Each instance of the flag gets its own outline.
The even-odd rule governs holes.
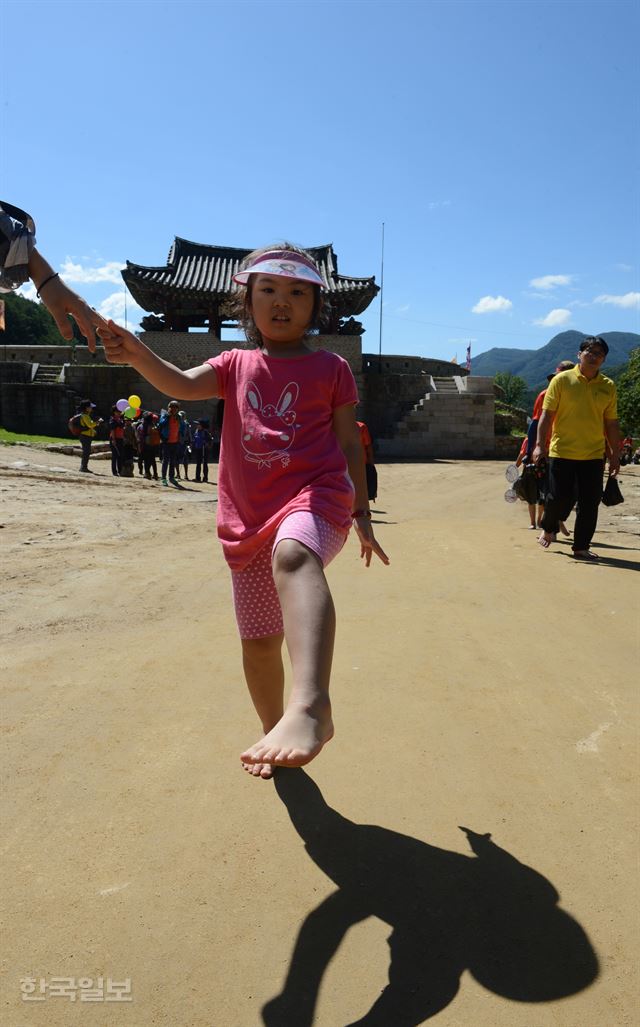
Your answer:
[[[471,343],[469,343],[466,352],[466,369],[470,374],[471,368]]]

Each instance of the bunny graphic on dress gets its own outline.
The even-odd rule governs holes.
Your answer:
[[[242,428],[242,444],[246,460],[258,464],[258,467],[270,467],[272,461],[280,459],[283,467],[288,466],[290,459],[288,452],[294,440],[296,427],[296,414],[294,406],[299,394],[299,386],[292,381],[284,387],[275,407],[272,403],[264,403],[258,386],[252,381],[247,385],[246,396],[247,405]]]

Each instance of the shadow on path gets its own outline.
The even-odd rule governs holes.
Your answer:
[[[535,1003],[554,1000],[576,993],[591,984],[598,974],[598,960],[583,928],[558,906],[559,894],[547,879],[493,843],[489,834],[480,835],[464,827],[474,857],[450,852],[385,828],[353,823],[328,806],[316,784],[300,769],[278,769],[274,776],[276,789],[311,858],[339,887],[307,916],[299,931],[283,991],[265,1005],[261,1013],[266,1027],[311,1027],[323,975],[349,927],[374,915],[391,926],[389,981],[369,1011],[351,1027],[416,1027],[443,1010],[457,994],[461,973],[467,968],[486,989],[512,1000]]]
[[[637,561],[622,559],[615,557],[598,555],[600,556],[596,561],[584,560],[576,560],[571,553],[564,553],[563,555],[572,560],[572,562],[581,566],[596,567],[611,567],[619,569],[625,569],[638,572],[640,569],[640,563]]]

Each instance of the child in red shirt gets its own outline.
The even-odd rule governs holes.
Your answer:
[[[309,254],[287,244],[253,252],[234,276],[234,282],[245,287],[240,320],[255,350],[230,350],[198,367],[183,372],[149,350],[138,338],[112,322],[100,334],[109,362],[130,364],[159,389],[190,401],[216,397],[226,400],[218,479],[218,533],[230,567],[247,684],[266,735],[241,754],[242,765],[254,776],[271,777],[273,765],[302,766],[314,758],[333,734],[329,690],[336,616],[323,569],[342,547],[353,522],[367,568],[374,553],[386,565],[389,561],[372,532],[362,449],[355,416],[356,386],[347,362],[337,355],[308,347],[306,335],[316,325],[322,304],[323,279]],[[293,689],[285,710],[283,700],[284,671],[280,649],[285,638],[292,663]]]

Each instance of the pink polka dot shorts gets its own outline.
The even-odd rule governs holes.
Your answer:
[[[278,543],[284,539],[295,539],[316,554],[324,569],[342,549],[348,533],[336,527],[319,515],[306,511],[289,514],[281,523],[273,539],[266,543],[245,569],[231,572],[234,603],[240,637],[244,639],[260,638],[283,633],[282,613],[273,575],[272,556]]]

